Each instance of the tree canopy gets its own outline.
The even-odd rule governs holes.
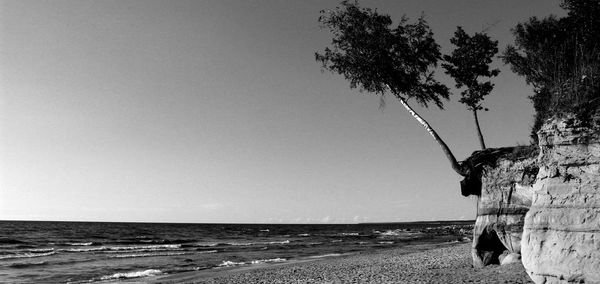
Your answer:
[[[536,132],[547,117],[560,113],[572,113],[585,114],[597,110],[600,106],[600,0],[564,0],[560,6],[568,11],[567,17],[559,18],[552,16],[540,19],[533,17],[527,21],[519,24],[513,29],[515,43],[507,47],[502,56],[505,63],[510,64],[513,71],[525,77],[526,81],[534,87],[535,94],[531,97],[536,111],[535,120],[532,131],[532,137],[535,142],[537,138]]]
[[[452,167],[459,175],[467,176],[469,171],[459,164],[447,145],[430,125],[409,105],[408,100],[413,99],[425,107],[432,103],[443,109],[443,100],[447,100],[450,94],[448,88],[434,78],[433,73],[438,61],[441,57],[440,48],[433,38],[433,33],[422,16],[415,23],[409,23],[406,17],[401,18],[395,29],[391,27],[393,23],[389,15],[383,15],[372,9],[359,7],[356,2],[342,1],[340,6],[332,10],[322,11],[319,18],[322,28],[328,29],[333,36],[331,47],[327,47],[322,53],[315,53],[316,60],[321,63],[323,69],[343,75],[350,83],[350,88],[359,88],[383,96],[388,92],[395,96],[412,116],[417,120],[441,147]]]
[[[389,90],[396,96],[404,95],[408,99],[413,99],[425,107],[432,103],[443,109],[443,100],[449,99],[449,92],[447,87],[436,80],[433,75],[433,71],[441,57],[439,46],[435,41],[431,30],[422,16],[414,23],[408,23],[408,18],[402,17],[396,27],[392,28],[393,23],[389,15],[383,15],[372,9],[359,7],[355,2],[343,1],[340,6],[332,10],[322,11],[319,20],[323,28],[329,29],[333,36],[331,47],[325,48],[324,52],[315,54],[317,61],[321,62],[324,69],[343,75],[350,83],[350,88],[357,88],[382,95]]]
[[[483,33],[476,33],[472,36],[468,35],[462,27],[458,27],[453,37],[450,41],[456,47],[450,54],[443,57],[445,61],[442,65],[446,73],[455,79],[457,89],[465,87],[467,88],[461,92],[460,102],[466,105],[469,110],[480,110],[484,109],[481,103],[485,96],[489,95],[494,86],[490,81],[480,82],[480,78],[488,78],[497,76],[500,72],[499,69],[490,69],[490,64],[498,51],[498,42],[491,40],[487,34]]]
[[[457,89],[466,87],[461,93],[460,103],[464,104],[473,113],[480,145],[482,149],[486,148],[483,136],[480,127],[477,112],[483,109],[487,111],[489,109],[482,107],[482,102],[486,96],[490,94],[494,86],[490,81],[480,81],[481,79],[495,77],[501,72],[497,69],[490,69],[490,64],[498,50],[497,45],[497,41],[493,41],[486,33],[476,33],[472,36],[468,35],[459,25],[453,37],[450,41],[456,48],[452,51],[450,55],[444,55],[445,63],[441,64],[447,73],[455,80]]]

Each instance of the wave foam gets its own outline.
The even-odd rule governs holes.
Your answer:
[[[198,241],[194,239],[160,239],[136,238],[133,242],[133,244],[138,243],[144,243],[165,244],[169,244],[188,243],[192,243]]]
[[[291,242],[288,240],[284,240],[286,241],[277,241],[269,242],[266,244],[288,244]]]
[[[92,242],[82,242],[80,243],[66,243],[66,245],[73,246],[90,246],[94,243]]]
[[[277,262],[284,262],[287,260],[283,258],[273,258],[275,259],[271,259],[253,260],[249,262],[252,264],[270,263]]]
[[[119,246],[115,247],[108,247],[110,251],[111,250],[140,250],[144,249],[149,250],[155,250],[176,249],[181,247],[181,245],[179,244],[169,244],[165,245],[153,245],[135,246],[131,246],[123,247]]]
[[[147,257],[166,256],[174,256],[181,255],[190,254],[190,252],[166,252],[164,253],[150,253],[132,254],[112,255],[109,257],[114,258],[130,258]]]
[[[107,253],[130,252],[144,252],[159,251],[178,250],[182,250],[181,245],[177,244],[170,244],[168,245],[155,245],[133,246],[111,246],[91,247],[79,248],[65,249],[60,251],[73,252],[89,252],[102,251]]]
[[[193,246],[206,247],[213,247],[218,245],[218,243],[196,243],[194,244],[193,245]]]
[[[238,246],[248,246],[256,244],[257,243],[241,243],[232,242],[228,243],[225,243],[225,245]]]
[[[219,263],[218,267],[229,267],[245,265],[253,264],[272,263],[279,262],[283,262],[287,261],[286,259],[282,258],[274,258],[272,259],[267,259],[253,260],[245,262],[224,261],[220,264]]]
[[[0,260],[3,259],[8,259],[23,258],[27,258],[40,257],[52,255],[56,253],[57,252],[52,251],[51,252],[43,253],[26,253],[22,254],[8,255],[0,256]]]
[[[285,241],[280,241],[262,242],[258,242],[240,243],[234,242],[224,243],[225,245],[238,246],[242,246],[261,245],[267,245],[284,244],[288,244],[291,242],[288,240],[283,240]]]
[[[400,229],[395,229],[397,230],[388,230],[384,232],[377,231],[375,232],[382,236],[396,236],[405,235],[408,233],[404,230]]]
[[[223,261],[222,263],[217,266],[222,267],[227,267],[243,265],[245,264],[245,262],[241,262],[227,261]]]
[[[39,248],[35,249],[30,249],[27,251],[37,253],[49,252],[54,251],[54,248]]]
[[[120,273],[116,273],[111,275],[103,276],[99,279],[102,280],[122,279],[135,278],[153,276],[157,275],[162,273],[162,271],[155,269],[147,269],[149,270]]]
[[[108,250],[108,248],[103,246],[102,247],[84,248],[80,248],[66,249],[63,251],[70,252],[84,252],[97,251],[101,251]]]

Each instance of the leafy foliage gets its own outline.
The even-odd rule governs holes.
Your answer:
[[[500,71],[496,69],[491,70],[489,66],[498,50],[497,46],[499,42],[491,40],[487,34],[483,33],[476,33],[470,37],[461,27],[457,27],[454,37],[450,41],[456,47],[450,55],[445,55],[443,59],[447,62],[442,64],[447,74],[454,78],[457,88],[467,87],[461,93],[461,97],[459,101],[467,106],[469,110],[475,111],[484,109],[481,104],[485,96],[489,95],[494,86],[490,81],[480,82],[479,78],[494,77],[498,75]]]
[[[327,28],[333,34],[332,47],[315,54],[317,61],[322,63],[324,69],[343,75],[350,83],[350,88],[357,88],[382,95],[389,89],[397,97],[404,96],[408,99],[414,99],[423,106],[433,103],[440,108],[444,108],[442,100],[450,98],[448,88],[434,79],[432,69],[436,67],[441,57],[439,46],[435,41],[431,30],[422,16],[414,23],[409,23],[405,16],[401,19],[396,27],[392,29],[392,21],[389,15],[383,15],[372,9],[359,7],[356,2],[344,1],[333,10],[322,11],[319,18],[322,28]]]
[[[526,82],[534,86],[535,94],[531,97],[536,113],[531,137],[537,142],[537,132],[546,118],[563,113],[573,113],[578,114],[583,118],[600,108],[600,0],[564,0],[560,6],[568,11],[568,16],[561,18],[551,16],[541,19],[534,17],[523,23],[519,23],[513,30],[515,38],[515,45],[508,46],[504,52],[503,57],[504,62],[511,65],[513,71],[525,77]]]

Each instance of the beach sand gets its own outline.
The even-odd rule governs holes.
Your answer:
[[[155,278],[153,283],[532,283],[520,263],[506,265],[502,266],[494,265],[483,268],[473,268],[471,264],[470,243],[447,243],[443,244],[414,245],[387,250],[382,250],[346,256],[334,257],[272,265],[254,266],[231,269],[213,269],[209,271],[203,271],[177,274]]]

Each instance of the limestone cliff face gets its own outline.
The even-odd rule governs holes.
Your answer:
[[[573,117],[552,120],[545,124],[538,133],[540,144],[540,152],[538,163],[540,167],[537,179],[533,186],[532,202],[531,207],[525,218],[521,245],[522,261],[529,275],[537,283],[571,282],[586,283],[600,283],[600,117],[597,117],[587,124]]]
[[[474,266],[479,267],[490,264],[500,264],[508,253],[513,254],[512,260],[518,260],[520,252],[524,218],[531,204],[532,186],[538,170],[536,162],[537,154],[526,147],[515,147],[512,148],[488,149],[474,154],[468,161],[479,171],[478,175],[481,181],[481,189],[478,197],[476,222],[473,233],[473,240],[472,253]],[[525,152],[525,154],[515,156],[520,152]]]

